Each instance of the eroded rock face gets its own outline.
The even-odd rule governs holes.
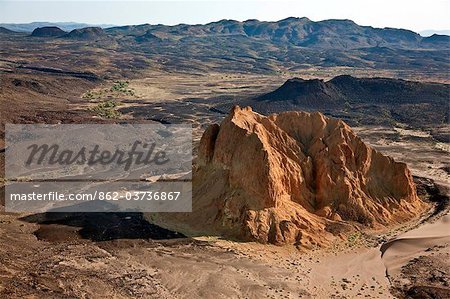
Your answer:
[[[185,220],[193,231],[215,232],[240,239],[279,244],[295,244],[307,246],[326,245],[337,236],[343,237],[358,224],[369,227],[381,227],[401,222],[419,214],[426,206],[417,196],[415,186],[407,166],[379,153],[368,146],[341,120],[328,118],[321,113],[287,112],[264,117],[248,108],[235,107],[220,125],[212,125],[205,132],[199,145],[198,167],[193,176],[193,212]]]

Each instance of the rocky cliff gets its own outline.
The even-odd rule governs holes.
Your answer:
[[[341,120],[328,118],[320,113],[288,112],[266,116],[255,113],[249,107],[241,109],[237,105],[220,125],[212,125],[205,132],[200,142],[197,168],[194,174],[193,213],[188,215],[178,215],[180,221],[187,225],[192,232],[216,233],[244,240],[252,240],[264,243],[283,244],[295,244],[308,247],[327,244],[336,237],[342,237],[357,226],[377,228],[402,222],[418,215],[425,206],[417,196],[415,186],[407,166],[379,153],[368,146]]]

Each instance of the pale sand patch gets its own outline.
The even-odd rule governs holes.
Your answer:
[[[295,276],[299,282],[313,298],[364,298],[367,294],[371,298],[393,298],[389,290],[390,285],[386,275],[386,270],[382,261],[379,247],[361,247],[353,249],[344,249],[340,251],[334,251],[326,249],[302,252],[292,246],[283,247],[253,243],[239,243],[228,241],[220,240],[215,242],[217,246],[223,247],[255,260],[254,264],[265,263],[271,266],[265,270],[266,275],[271,275],[272,269],[281,267],[289,271],[289,275],[284,279],[288,280]]]
[[[442,143],[438,142],[435,146],[436,148],[447,152],[450,153],[450,145],[446,143]]]
[[[403,136],[409,136],[416,137],[427,138],[431,137],[430,133],[424,131],[418,130],[407,129],[395,127],[394,130]]]
[[[382,248],[383,256],[383,260],[387,270],[387,273],[391,276],[395,276],[399,274],[402,266],[406,265],[410,260],[424,253],[429,248],[431,248],[437,245],[442,245],[450,243],[450,214],[448,214],[433,223],[427,223],[413,230],[406,232],[384,244]]]

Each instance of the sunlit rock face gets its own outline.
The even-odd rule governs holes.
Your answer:
[[[325,117],[322,113],[288,112],[266,116],[255,113],[249,107],[243,108],[236,106],[220,125],[211,125],[204,133],[200,142],[197,164],[193,177],[193,213],[168,216],[168,223],[178,223],[169,226],[189,234],[216,234],[234,239],[276,244],[294,244],[305,247],[326,246],[338,238],[344,238],[357,227],[380,228],[405,221],[417,215],[425,208],[425,204],[418,198],[411,174],[406,165],[381,154],[368,146],[341,120]]]

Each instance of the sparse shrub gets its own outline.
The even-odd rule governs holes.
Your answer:
[[[124,93],[128,95],[133,96],[135,95],[135,93],[133,89],[128,88],[129,82],[127,81],[116,81],[110,89],[111,92],[119,92]]]
[[[94,99],[95,95],[95,93],[91,91],[86,92],[82,97],[83,97],[83,98],[91,100]]]
[[[125,92],[127,89],[129,82],[127,81],[116,81],[113,85],[110,90],[113,91]]]
[[[106,98],[111,98],[113,93],[122,93],[130,96],[134,96],[135,92],[132,88],[128,88],[129,82],[127,81],[116,81],[108,90],[108,88],[95,91],[91,90],[90,90],[83,94],[82,98],[87,99],[91,101],[94,100],[98,100]]]
[[[116,118],[120,117],[120,112],[114,109],[121,104],[112,100],[108,100],[98,104],[98,105],[92,108],[91,107],[91,111],[95,112],[98,116],[106,118]]]
[[[358,232],[351,233],[347,238],[347,242],[348,246],[352,247],[357,245],[357,244],[361,243],[362,239],[362,235],[361,232],[357,231]]]

